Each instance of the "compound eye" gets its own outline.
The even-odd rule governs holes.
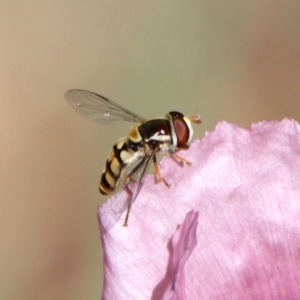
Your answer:
[[[177,137],[177,147],[180,147],[185,146],[189,139],[190,130],[184,119],[184,117],[181,113],[177,112],[170,112],[169,114],[171,115],[174,129],[175,133]]]

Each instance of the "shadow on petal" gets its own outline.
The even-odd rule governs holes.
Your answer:
[[[197,243],[196,231],[197,231],[198,220],[199,212],[190,211],[186,216],[184,222],[177,230],[173,236],[169,244],[170,248],[170,253],[166,275],[160,283],[156,287],[153,292],[151,300],[158,300],[162,299],[167,300],[181,300],[185,299],[185,283],[184,266],[191,254]]]

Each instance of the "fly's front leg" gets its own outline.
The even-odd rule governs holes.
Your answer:
[[[170,149],[168,151],[177,162],[189,165],[192,165],[190,164],[192,163],[187,160],[179,156],[173,151]]]
[[[153,163],[156,176],[156,177],[158,181],[163,181],[166,186],[169,187],[170,187],[170,183],[169,185],[168,182],[163,178],[165,177],[161,176],[158,165],[156,156],[154,154],[153,159]]]

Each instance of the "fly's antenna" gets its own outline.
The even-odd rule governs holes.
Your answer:
[[[200,124],[202,123],[200,115],[197,113],[192,116],[188,117],[188,118],[191,122],[196,124]]]

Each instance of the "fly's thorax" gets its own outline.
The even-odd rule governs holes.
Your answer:
[[[172,145],[179,148],[182,147],[186,146],[186,144],[192,140],[193,134],[192,122],[191,122],[190,118],[189,118],[178,112],[174,111],[173,111],[166,115],[168,116],[167,117],[171,128],[172,144]]]
[[[157,118],[159,119],[155,119],[149,120],[142,124],[138,127],[139,132],[144,142],[148,143],[152,141],[154,142],[171,144],[171,129],[169,123],[167,119]]]

